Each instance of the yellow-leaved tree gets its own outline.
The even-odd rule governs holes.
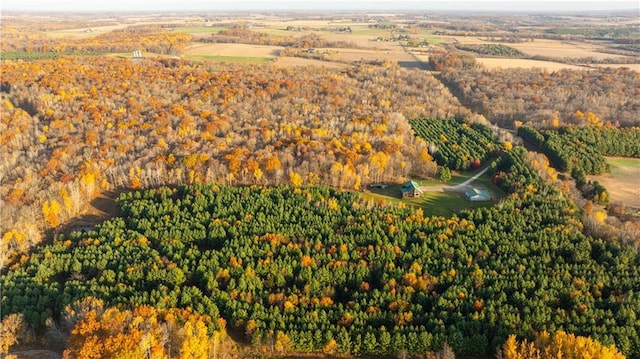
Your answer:
[[[121,310],[117,308],[110,308],[103,311],[89,305],[86,312],[80,316],[76,316],[77,321],[68,340],[68,347],[63,354],[63,358],[89,359],[110,358],[157,358],[162,359],[175,357],[179,353],[179,358],[209,358],[211,354],[216,354],[218,343],[224,328],[209,335],[208,326],[212,322],[210,317],[193,313],[187,310],[175,309],[162,310],[147,306],[136,307],[132,310]],[[224,321],[217,320],[218,327],[224,326]],[[75,306],[86,306],[85,302]]]
[[[498,358],[507,359],[554,359],[558,358],[567,359],[582,359],[586,358],[595,359],[623,359],[626,357],[616,349],[614,345],[606,346],[597,341],[587,337],[579,336],[561,331],[559,331],[552,335],[544,331],[537,335],[535,342],[528,342],[525,338],[522,342],[518,342],[515,335],[511,335],[498,353]]]

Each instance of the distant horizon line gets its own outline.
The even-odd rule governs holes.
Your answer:
[[[284,8],[262,9],[228,8],[222,9],[207,8],[199,9],[116,9],[95,10],[81,9],[77,10],[63,9],[2,9],[0,13],[9,14],[76,14],[83,15],[116,14],[176,14],[211,13],[215,12],[220,13],[295,13],[320,14],[326,13],[337,14],[382,14],[419,13],[427,11],[450,14],[468,14],[472,13],[493,14],[507,14],[572,15],[603,14],[617,14],[638,13],[639,10],[634,8],[606,9],[495,9],[481,9],[473,8],[463,9],[441,8],[396,8],[374,9],[352,8],[333,9],[323,8],[306,8]]]

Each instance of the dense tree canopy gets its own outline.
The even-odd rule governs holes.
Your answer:
[[[417,119],[409,121],[416,135],[425,140],[429,151],[439,165],[456,170],[465,170],[477,168],[489,158],[499,152],[502,146],[488,127],[481,124],[461,120],[445,119]]]
[[[102,190],[215,181],[230,184],[263,184],[288,183],[292,177],[310,185],[322,183],[337,187],[355,189],[372,181],[401,181],[410,174],[427,175],[435,164],[422,155],[425,144],[417,142],[405,118],[426,117],[462,117],[469,113],[428,73],[402,69],[364,66],[341,70],[322,68],[280,68],[269,66],[211,65],[173,60],[132,60],[95,57],[70,58],[27,62],[3,61],[0,67],[2,74],[1,92],[0,151],[13,156],[1,156],[0,169],[4,174],[0,195],[7,203],[0,228],[3,235],[15,229],[20,234],[15,241],[4,240],[2,253],[11,261],[37,241],[37,223],[53,227],[78,214],[81,207]]]
[[[76,232],[39,249],[3,277],[3,313],[23,312],[30,323],[42,323],[47,315],[58,316],[64,307],[86,296],[100,297],[109,304],[150,305],[160,308],[189,308],[214,318],[220,315],[256,346],[282,344],[285,350],[346,352],[355,354],[418,353],[437,350],[447,341],[457,353],[490,353],[512,333],[529,338],[542,329],[553,332],[560,329],[615,345],[628,355],[638,355],[640,338],[634,313],[640,309],[640,256],[632,248],[583,235],[573,207],[559,190],[541,183],[531,168],[523,162],[524,150],[517,146],[491,166],[497,183],[514,192],[498,206],[465,212],[452,218],[426,217],[419,211],[364,203],[356,193],[342,192],[325,187],[230,187],[218,185],[196,185],[172,189],[167,187],[123,194],[118,201],[123,215],[84,233]]]

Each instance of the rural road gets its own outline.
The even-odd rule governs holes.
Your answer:
[[[451,186],[423,186],[419,187],[424,191],[431,192],[443,192],[446,190],[459,191],[463,190],[470,184],[485,173],[487,172],[490,166],[486,166],[486,167],[465,181],[459,184]]]
[[[457,185],[451,186],[452,189],[459,189],[463,188],[467,186],[481,176],[488,171],[489,167],[490,166],[487,166],[476,174],[467,180]]]

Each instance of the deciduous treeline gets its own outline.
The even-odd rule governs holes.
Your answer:
[[[3,27],[3,40],[0,45],[3,53],[10,53],[39,54],[84,53],[88,54],[105,53],[130,52],[138,50],[159,54],[178,54],[191,40],[191,34],[169,32],[161,27],[146,28],[133,27],[122,30],[109,32],[84,38],[63,37],[53,38],[48,36],[46,32],[32,31],[21,31],[17,30],[6,33]]]
[[[615,69],[609,68],[580,71],[574,70],[562,70],[551,72],[538,69],[513,69],[491,70],[467,67],[467,71],[452,70],[443,72],[442,78],[463,101],[495,123],[509,127],[517,120],[535,127],[550,128],[568,124],[584,124],[586,119],[579,114],[591,112],[603,123],[609,122],[614,125],[629,126],[639,124],[640,114],[640,73],[624,68]],[[447,59],[455,55],[444,54]]]
[[[372,180],[398,181],[411,174],[427,174],[431,161],[420,154],[426,146],[416,140],[406,118],[425,117],[463,117],[469,114],[429,73],[392,67],[355,67],[350,69],[302,68],[285,69],[268,66],[211,65],[170,60],[128,60],[97,58],[63,58],[45,61],[2,63],[0,143],[3,156],[0,165],[4,181],[0,195],[6,201],[1,232],[10,239],[3,242],[3,253],[10,262],[37,240],[38,222],[53,227],[78,213],[100,190],[217,181],[230,184],[271,184],[289,182],[291,172],[298,174],[302,184],[329,184],[337,187],[356,189]]]

